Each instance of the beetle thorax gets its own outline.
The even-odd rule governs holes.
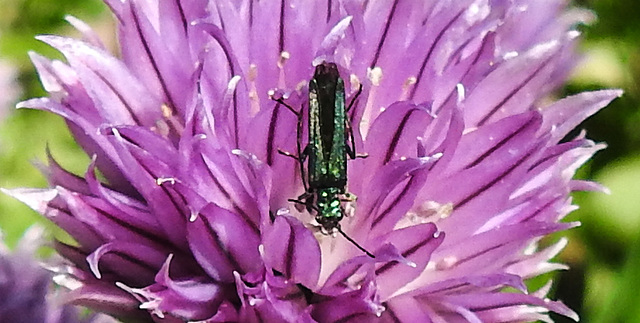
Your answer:
[[[322,188],[317,190],[317,204],[318,212],[316,215],[316,220],[327,233],[332,233],[338,226],[340,221],[343,217],[343,212],[340,197],[343,192],[340,188],[334,187]]]

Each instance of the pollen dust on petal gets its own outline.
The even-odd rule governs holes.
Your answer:
[[[454,209],[453,203],[441,203],[434,201],[426,201],[409,211],[403,219],[398,222],[396,229],[402,228],[424,223],[435,223],[450,216]]]

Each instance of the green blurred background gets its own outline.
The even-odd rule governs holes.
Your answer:
[[[580,220],[583,226],[568,232],[570,243],[557,260],[571,265],[571,270],[554,275],[556,282],[554,294],[581,315],[582,322],[640,322],[640,184],[640,87],[640,4],[635,0],[575,0],[574,5],[595,10],[599,19],[591,25],[581,27],[584,37],[580,50],[584,59],[559,97],[591,89],[622,88],[625,92],[624,96],[581,125],[594,141],[607,143],[608,147],[580,170],[579,177],[598,180],[612,191],[611,195],[592,193],[577,193],[573,195],[580,209],[569,215],[568,220]],[[0,0],[0,57],[5,65],[0,64],[0,72],[6,70],[6,64],[14,66],[21,93],[15,93],[15,101],[44,95],[27,54],[31,49],[48,57],[61,58],[58,53],[33,39],[36,34],[59,34],[80,37],[63,19],[68,13],[87,22],[99,33],[110,48],[115,48],[113,20],[100,0]],[[75,144],[60,118],[46,113],[0,107],[0,187],[43,187],[47,184],[31,162],[45,159],[45,147],[49,146],[55,155],[64,166],[78,174],[84,173],[88,159]],[[36,222],[45,223],[40,217],[25,206],[0,194],[0,226],[9,245],[13,245],[27,227]],[[0,93],[3,99],[11,99],[13,94]],[[557,322],[571,322],[565,318],[554,317]]]

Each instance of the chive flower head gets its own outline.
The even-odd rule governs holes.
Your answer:
[[[573,209],[569,193],[574,190],[601,190],[597,184],[572,179],[576,169],[604,146],[586,139],[584,134],[564,139],[574,127],[621,94],[617,90],[589,91],[553,102],[550,95],[563,83],[575,60],[573,49],[580,34],[573,27],[590,19],[588,11],[565,8],[565,1],[489,1],[485,0],[375,1],[248,0],[174,1],[105,0],[117,20],[120,52],[112,55],[88,26],[71,16],[67,20],[83,33],[83,40],[48,35],[37,38],[62,52],[65,62],[30,53],[48,96],[22,102],[19,107],[46,110],[64,117],[79,145],[93,158],[82,177],[69,173],[51,157],[45,171],[51,186],[45,189],[16,189],[8,191],[72,235],[76,244],[56,243],[57,252],[73,264],[64,282],[73,287],[68,300],[118,317],[160,321],[325,322],[387,321],[402,322],[482,322],[549,321],[549,310],[578,320],[576,314],[560,302],[546,299],[551,284],[530,292],[523,280],[566,267],[550,261],[568,242],[565,238],[546,248],[538,247],[540,238],[578,225],[560,220]],[[348,113],[356,150],[369,156],[348,161],[347,190],[353,198],[342,203],[346,216],[340,223],[341,230],[376,258],[368,256],[342,236],[325,235],[313,225],[313,213],[290,201],[304,193],[299,163],[278,151],[299,154],[306,143],[309,82],[316,66],[325,62],[335,63],[345,84],[345,105],[353,104]],[[286,105],[303,112],[300,142],[297,117]]]

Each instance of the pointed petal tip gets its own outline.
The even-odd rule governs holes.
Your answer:
[[[42,213],[46,210],[48,202],[52,201],[56,197],[58,196],[58,191],[54,189],[21,188],[12,189],[0,188],[1,192],[18,200],[37,212]]]
[[[602,90],[598,90],[586,92],[583,92],[584,94],[593,98],[600,98],[600,100],[605,101],[611,101],[622,96],[624,94],[624,90],[622,89],[606,89]],[[575,95],[580,95],[583,93],[579,93]]]
[[[544,302],[549,304],[548,308],[553,311],[557,313],[565,316],[575,321],[575,322],[579,322],[580,320],[579,315],[560,301],[553,301],[545,297]]]
[[[604,91],[609,91],[617,97],[621,97],[624,93],[624,90],[620,89],[612,89],[610,90],[606,90]]]
[[[49,45],[54,46],[53,44],[54,44],[62,39],[64,39],[64,37],[59,36],[55,35],[46,34],[42,35],[38,35],[34,37],[37,40],[45,43]]]
[[[29,109],[40,109],[44,106],[46,105],[49,100],[48,98],[34,98],[19,102],[16,105],[16,109],[22,109],[24,108]]]

